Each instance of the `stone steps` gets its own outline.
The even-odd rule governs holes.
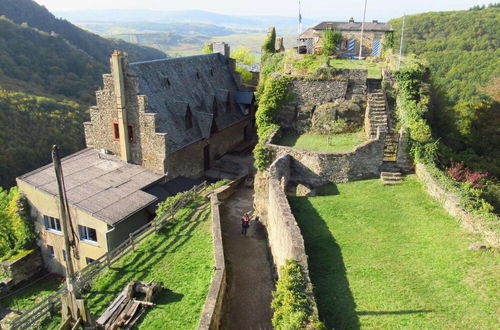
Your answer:
[[[401,172],[381,172],[381,173],[380,177],[384,185],[394,185],[402,183],[403,177],[401,173]]]

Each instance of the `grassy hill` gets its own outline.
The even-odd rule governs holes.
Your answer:
[[[456,11],[448,12],[434,12],[408,16],[406,21],[405,44],[405,54],[416,54],[428,61],[431,71],[434,89],[433,93],[434,115],[432,126],[435,135],[443,142],[441,150],[441,159],[446,162],[452,161],[463,162],[471,168],[492,174],[498,177],[500,173],[500,161],[498,157],[500,153],[500,111],[498,85],[500,74],[500,39],[498,33],[500,29],[500,8],[488,8],[481,10]],[[402,21],[400,17],[390,21],[395,31],[395,40],[399,40]]]

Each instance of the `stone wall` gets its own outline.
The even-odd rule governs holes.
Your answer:
[[[209,291],[201,315],[200,321],[198,325],[198,330],[219,329],[224,312],[223,308],[224,304],[224,299],[227,287],[226,276],[225,260],[222,237],[220,214],[219,208],[220,200],[224,200],[230,197],[235,191],[238,186],[244,181],[245,177],[241,177],[227,185],[218,188],[210,197],[212,221],[212,233],[215,265],[214,274]]]
[[[423,164],[416,164],[415,169],[416,175],[432,197],[441,203],[444,209],[452,216],[458,219],[464,228],[471,232],[481,235],[484,240],[493,247],[498,248],[500,247],[500,238],[497,231],[493,230],[485,220],[478,216],[471,214],[460,207],[458,197],[444,189],[432,176],[427,170]]]
[[[344,119],[362,125],[365,105],[365,96],[358,100],[352,100],[346,101],[349,86],[366,86],[367,70],[342,70],[338,79],[323,80],[303,79],[294,79],[290,82],[289,89],[292,100],[286,103],[280,110],[277,116],[277,120],[279,124],[283,129],[293,131],[300,134],[308,131],[311,127],[313,118],[315,111],[324,107],[335,109],[334,113],[335,119]]]
[[[354,150],[346,152],[319,152],[277,145],[272,143],[266,145],[274,151],[275,159],[288,155],[292,156],[291,165],[291,174],[290,179],[295,182],[303,184],[310,187],[317,187],[330,182],[338,183],[364,179],[375,178],[380,177],[380,167],[383,162],[383,153],[385,142],[386,133],[379,129],[376,139],[368,141],[356,147]],[[271,142],[279,140],[279,132],[272,137]]]
[[[308,279],[308,271],[307,256],[305,252],[304,242],[300,230],[292,213],[285,192],[291,170],[292,157],[286,155],[276,160],[271,166],[269,170],[268,189],[268,207],[266,225],[268,232],[269,243],[273,257],[274,262],[279,273],[281,267],[285,265],[287,259],[292,259],[297,260],[303,267]]]
[[[166,169],[168,179],[174,178],[178,176],[183,176],[193,178],[198,178],[203,176],[204,172],[204,148],[209,145],[210,154],[210,161],[214,161],[233,149],[244,141],[244,127],[251,128],[251,118],[218,132],[208,139],[199,141],[170,155],[167,160]]]
[[[20,258],[10,262],[3,261],[0,266],[4,269],[2,271],[8,279],[5,283],[5,288],[8,289],[13,286],[22,282],[29,279],[42,270],[43,261],[38,247],[30,253]]]
[[[137,95],[138,87],[138,78],[128,75],[125,71],[125,92],[127,123],[130,125],[133,132],[133,138],[130,144],[131,158],[131,162],[159,172],[165,172],[165,162],[168,152],[168,136],[164,133],[157,133],[157,114],[147,112],[147,97],[144,95]],[[102,76],[104,88],[96,92],[96,98],[97,106],[90,108],[90,115],[91,121],[84,123],[86,141],[87,147],[98,149],[106,149],[117,155],[121,154],[119,140],[113,138],[113,124],[118,122],[118,114],[112,74],[106,74]]]

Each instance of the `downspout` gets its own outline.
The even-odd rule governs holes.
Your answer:
[[[127,123],[125,91],[124,83],[123,62],[122,63],[123,56],[120,51],[115,50],[112,56],[111,61],[112,72],[116,102],[118,121],[119,133],[120,151],[121,159],[127,163],[131,161],[130,152],[130,148]]]

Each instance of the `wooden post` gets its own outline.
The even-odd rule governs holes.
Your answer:
[[[131,246],[132,244],[132,248],[135,252],[135,247],[133,238],[131,233],[129,233],[129,238]]]

